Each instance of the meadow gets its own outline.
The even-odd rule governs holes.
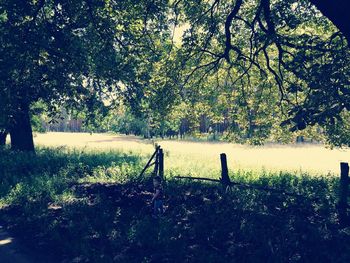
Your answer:
[[[237,170],[248,171],[255,171],[259,173],[263,170],[277,172],[282,171],[286,171],[299,174],[305,173],[315,175],[325,175],[330,174],[338,176],[340,167],[339,163],[343,161],[347,162],[350,161],[350,149],[330,149],[320,144],[296,144],[290,145],[268,144],[261,146],[251,146],[220,142],[214,142],[170,140],[146,140],[139,137],[111,134],[66,133],[47,133],[43,134],[38,134],[35,138],[35,144],[43,146],[66,147],[85,148],[97,151],[116,150],[128,153],[144,156],[150,156],[154,150],[154,144],[157,143],[162,146],[166,154],[165,161],[166,170],[170,172],[174,170],[183,174],[192,174],[198,176],[216,177],[220,171],[219,153],[226,153],[228,158],[228,164],[229,168],[232,172]]]
[[[4,149],[0,150],[0,222],[23,242],[37,262],[350,262],[350,228],[340,227],[337,211],[338,176],[330,170],[322,170],[324,163],[313,166],[321,171],[309,170],[302,166],[286,166],[285,171],[260,160],[267,160],[266,151],[271,151],[280,164],[288,160],[285,146],[266,146],[260,149],[220,143],[210,143],[162,141],[161,145],[165,150],[165,197],[166,210],[162,218],[154,220],[151,216],[150,204],[152,185],[150,172],[140,178],[139,174],[154,149],[154,142],[130,136],[50,133],[36,136],[37,154],[14,152]],[[261,187],[270,187],[298,194],[294,196],[265,191],[235,187],[228,193],[217,184],[172,179],[174,175],[197,175],[218,178],[220,171],[218,156],[219,152],[227,152],[229,159],[230,177],[234,181]],[[305,147],[289,147],[290,159],[294,159],[302,152],[304,158],[322,148],[318,145]],[[341,157],[345,151],[337,150],[323,160],[335,160]],[[248,162],[261,155],[258,164]],[[325,149],[318,156],[331,150]]]

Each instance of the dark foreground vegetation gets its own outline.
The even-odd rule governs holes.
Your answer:
[[[233,180],[242,182],[272,187],[300,194],[304,197],[295,197],[250,189],[233,188],[231,193],[226,193],[215,184],[181,181],[170,178],[165,181],[166,197],[166,211],[163,217],[158,220],[151,218],[149,204],[152,187],[149,175],[142,178],[137,178],[146,158],[134,155],[117,152],[96,152],[62,149],[38,149],[35,158],[33,154],[0,150],[0,203],[0,222],[19,238],[39,258],[48,258],[50,262],[350,262],[350,230],[339,226],[336,206],[337,178],[327,176],[318,178],[286,173],[263,175],[258,178],[248,178],[239,173],[230,175]]]

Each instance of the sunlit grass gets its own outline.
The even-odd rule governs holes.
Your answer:
[[[246,171],[257,171],[259,174],[262,170],[275,172],[284,171],[290,172],[298,174],[306,173],[317,176],[330,174],[335,175],[339,174],[339,162],[350,160],[350,150],[346,149],[328,149],[321,145],[269,145],[256,147],[239,145],[227,143],[211,142],[194,142],[171,140],[146,140],[133,136],[106,134],[68,133],[48,133],[46,134],[38,134],[35,140],[37,145],[50,146],[60,146],[75,147],[82,150],[97,151],[116,150],[123,153],[139,155],[146,158],[151,155],[154,150],[154,144],[157,143],[161,145],[165,153],[165,169],[168,174],[180,173],[186,175],[214,177],[218,177],[220,173],[220,161],[219,157],[220,153],[226,153],[230,172],[234,173],[239,170]]]

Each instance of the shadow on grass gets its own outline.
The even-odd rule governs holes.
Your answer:
[[[334,199],[334,182],[332,178],[310,178],[288,174],[282,174],[273,176],[263,175],[258,179],[251,179],[248,175],[236,174],[233,179],[265,186],[283,187],[305,194],[319,192],[319,199],[315,201],[310,198],[298,198],[250,189],[233,188],[231,193],[226,193],[216,185],[198,182],[170,179],[165,182],[166,201],[166,211],[162,218],[156,220],[151,217],[149,204],[152,187],[150,178],[135,179],[139,168],[140,157],[121,156],[120,162],[111,161],[109,154],[101,159],[93,154],[83,157],[61,153],[67,160],[61,160],[65,165],[50,168],[50,172],[62,173],[66,166],[70,166],[69,173],[63,173],[68,179],[61,187],[46,189],[49,185],[42,187],[35,186],[34,174],[28,174],[35,192],[15,192],[23,198],[7,198],[8,206],[0,211],[0,219],[35,251],[47,254],[58,262],[350,262],[350,232],[339,228]],[[49,152],[51,157],[44,158],[37,165],[46,164],[47,159],[56,160],[55,154]],[[83,164],[88,167],[76,172]],[[59,184],[58,179],[50,184]],[[36,176],[46,178],[36,172]]]
[[[21,197],[26,198],[30,195],[40,192],[53,197],[59,193],[63,193],[68,184],[74,183],[85,179],[94,180],[92,179],[117,181],[128,176],[133,176],[142,164],[140,163],[142,159],[141,156],[124,153],[116,151],[96,152],[89,150],[67,149],[62,147],[60,148],[41,148],[37,149],[36,154],[16,152],[0,149],[0,176],[1,180],[0,191],[0,197],[3,204],[7,202],[13,203],[17,197],[21,203]]]

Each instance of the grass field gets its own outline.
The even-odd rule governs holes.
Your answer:
[[[38,135],[35,139],[37,146],[36,154],[13,152],[7,149],[0,149],[0,223],[19,238],[36,257],[35,262],[107,262],[307,262],[350,262],[350,228],[345,228],[340,225],[336,206],[339,177],[335,175],[341,158],[346,158],[347,151],[331,151],[318,146],[268,146],[256,148],[222,143],[204,143],[169,141],[159,142],[166,151],[165,215],[156,221],[150,215],[150,201],[152,194],[152,182],[149,173],[139,179],[139,173],[154,149],[153,142],[130,136],[95,134],[48,133]],[[219,177],[219,155],[222,151],[228,153],[232,180],[260,187],[270,187],[299,195],[291,196],[269,191],[235,187],[228,194],[217,184],[172,179],[171,175],[198,175],[212,177]],[[317,155],[317,159],[309,158]]]
[[[35,139],[36,145],[49,146],[61,146],[74,147],[104,150],[109,149],[117,150],[128,153],[139,154],[143,156],[151,155],[154,148],[153,143],[156,142],[162,146],[166,153],[165,164],[167,171],[176,171],[185,174],[189,174],[214,177],[217,177],[220,167],[219,154],[225,152],[228,157],[228,164],[230,171],[244,170],[246,171],[251,170],[261,172],[261,170],[274,171],[287,171],[295,173],[306,173],[314,175],[339,174],[339,163],[342,161],[350,161],[350,149],[328,149],[321,145],[302,144],[296,145],[269,145],[253,147],[227,143],[215,142],[188,142],[172,140],[144,140],[138,137],[106,134],[68,133],[47,133],[45,134],[38,134]]]

